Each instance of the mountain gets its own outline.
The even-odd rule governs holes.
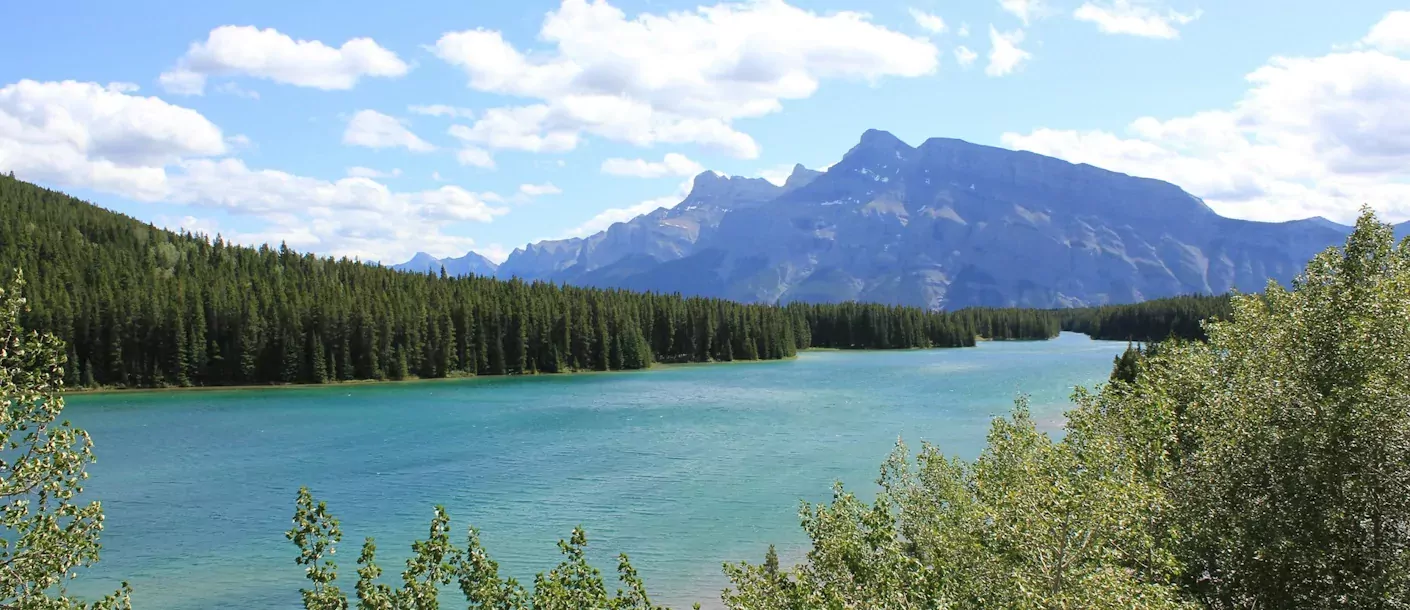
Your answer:
[[[499,266],[483,256],[472,251],[459,258],[438,259],[424,252],[417,252],[410,261],[390,267],[395,270],[422,273],[439,274],[443,267],[449,276],[458,277],[470,275],[485,276],[495,276]]]
[[[681,203],[671,208],[661,208],[628,221],[614,224],[606,230],[585,238],[544,241],[513,251],[499,271],[501,278],[514,276],[530,279],[550,279],[591,286],[615,286],[623,279],[649,269],[663,262],[676,260],[694,254],[698,243],[709,240],[723,218],[732,211],[753,208],[809,183],[822,173],[797,165],[782,187],[761,178],[728,177],[709,171],[701,173],[694,180],[691,192]]]
[[[1319,218],[1279,223],[1264,223],[1224,218],[1175,185],[1039,155],[936,137],[915,148],[886,132],[869,129],[841,161],[821,173],[798,167],[782,188],[761,180],[705,173],[696,178],[691,194],[675,208],[659,209],[586,238],[534,244],[513,252],[499,274],[583,284],[728,298],[748,302],[832,302],[855,300],[943,309],[981,306],[1066,307],[1135,302],[1180,294],[1261,290],[1269,279],[1287,283],[1317,251],[1343,242],[1352,228]],[[1397,228],[1410,233],[1410,222]]]

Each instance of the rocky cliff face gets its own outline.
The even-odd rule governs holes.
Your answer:
[[[1261,290],[1269,279],[1287,283],[1317,251],[1342,242],[1351,228],[1320,219],[1281,223],[1260,223],[1223,218],[1177,186],[1038,155],[937,138],[913,148],[888,133],[872,130],[825,174],[798,167],[783,188],[762,180],[701,174],[690,196],[675,208],[657,210],[584,239],[539,243],[514,252],[499,274],[646,290],[671,291],[757,302],[858,300],[950,309],[971,306],[1057,307],[1129,302],[1178,294]]]

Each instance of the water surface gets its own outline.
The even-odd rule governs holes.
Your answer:
[[[969,459],[981,450],[990,417],[1007,412],[1017,394],[1030,394],[1035,418],[1056,427],[1073,386],[1101,383],[1125,344],[1066,334],[1052,342],[983,343],[978,348],[890,352],[809,352],[792,361],[670,367],[644,372],[353,386],[88,395],[70,397],[66,416],[92,433],[98,457],[86,495],[103,500],[107,516],[102,563],[80,580],[76,590],[88,595],[112,590],[123,577],[136,588],[135,605],[143,609],[296,608],[303,574],[285,537],[299,485],[308,485],[343,522],[342,589],[351,593],[358,547],[365,536],[376,536],[384,572],[396,578],[411,540],[425,535],[434,504],[446,505],[459,543],[472,522],[501,569],[525,582],[558,562],[556,542],[581,523],[598,566],[614,574],[616,552],[628,552],[660,604],[718,606],[722,561],[759,560],[770,542],[786,557],[799,557],[806,541],[796,519],[799,500],[826,500],[835,479],[869,492],[881,461],[899,436],[914,444],[924,439]]]

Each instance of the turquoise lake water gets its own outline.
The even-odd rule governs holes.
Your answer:
[[[349,386],[71,396],[65,416],[91,433],[98,458],[85,497],[103,500],[107,515],[102,566],[86,572],[73,590],[88,595],[111,591],[125,577],[135,589],[134,605],[142,609],[297,608],[304,575],[286,538],[297,488],[307,484],[342,522],[341,586],[351,593],[362,538],[375,535],[384,572],[397,580],[411,540],[425,536],[435,503],[448,507],[458,544],[471,523],[502,570],[527,582],[559,561],[555,542],[583,524],[598,568],[615,575],[615,554],[626,551],[646,579],[656,602],[689,608],[690,601],[717,608],[724,561],[760,561],[770,542],[787,558],[802,556],[806,540],[796,519],[800,500],[825,501],[835,479],[869,494],[881,462],[899,436],[915,447],[924,439],[966,459],[978,455],[991,417],[1008,412],[1016,395],[1027,393],[1036,418],[1056,431],[1074,386],[1102,383],[1125,345],[1068,334],[1047,342],[985,343],[976,348],[894,352],[808,352],[791,361],[670,367],[643,372]]]

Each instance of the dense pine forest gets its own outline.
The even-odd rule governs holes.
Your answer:
[[[0,177],[0,275],[22,272],[31,305],[22,322],[27,328],[53,334],[67,344],[69,387],[139,387],[288,383],[641,369],[655,362],[697,362],[787,358],[805,348],[907,348],[972,346],[978,336],[1003,339],[1044,339],[1059,332],[1058,316],[1047,312],[985,309],[942,314],[914,308],[858,304],[768,306],[477,277],[459,278],[398,272],[348,259],[323,258],[282,248],[247,248],[204,236],[170,232],[13,178]]]
[[[1206,339],[1205,332],[1200,322],[1207,319],[1227,319],[1232,311],[1231,296],[1188,295],[1154,300],[1135,304],[1106,306],[1065,310],[1060,313],[1062,330],[1083,333],[1095,339],[1137,341],[1160,341],[1172,337],[1184,339]]]

